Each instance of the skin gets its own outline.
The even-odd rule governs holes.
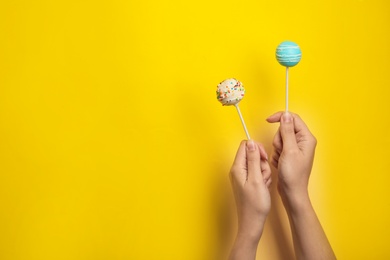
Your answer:
[[[238,220],[238,230],[235,242],[229,260],[252,260],[256,258],[256,252],[259,241],[262,234],[266,218],[270,210],[271,204],[270,194],[268,189],[271,182],[271,171],[268,162],[268,157],[262,145],[251,140],[247,141],[242,141],[240,145],[234,162],[230,172],[230,177],[232,186],[236,201]]]
[[[301,260],[330,260],[337,259],[314,210],[311,203],[308,192],[308,185],[313,163],[314,155],[317,141],[301,118],[297,114],[289,113],[279,112],[266,119],[271,123],[281,123],[273,141],[274,151],[272,158],[272,165],[278,169],[278,190],[289,218],[292,233],[296,259]]]
[[[292,233],[296,259],[301,260],[331,260],[336,259],[335,255],[313,208],[308,193],[308,187],[317,141],[303,121],[297,114],[278,112],[266,119],[271,123],[281,123],[273,141],[274,151],[271,162],[278,172],[278,190],[289,218],[290,225]],[[263,231],[265,222],[271,206],[269,187],[271,183],[271,171],[268,162],[268,157],[262,145],[250,140],[241,142],[234,162],[230,172],[230,177],[236,202],[238,217],[238,230],[235,242],[230,255],[230,260],[255,260],[257,247]]]

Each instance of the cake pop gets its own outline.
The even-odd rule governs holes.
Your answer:
[[[239,108],[238,103],[241,101],[245,94],[245,90],[243,84],[239,81],[233,78],[230,78],[225,80],[218,84],[216,93],[217,95],[217,99],[225,106],[234,105],[236,108],[243,126],[248,140],[250,140],[250,137],[243,118]]]
[[[276,53],[276,58],[277,60],[281,65],[286,67],[286,98],[285,103],[286,101],[286,112],[288,112],[288,79],[289,67],[292,67],[298,64],[301,59],[302,54],[300,48],[296,43],[289,41],[285,41],[281,43],[277,46]]]

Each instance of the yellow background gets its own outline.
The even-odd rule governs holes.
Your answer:
[[[290,108],[301,115],[317,138],[318,146],[310,187],[313,203],[330,241],[339,259],[390,259],[390,203],[389,116],[390,4],[387,0],[352,0],[204,1],[137,1],[133,0],[93,1],[88,0],[30,1],[5,1],[0,2],[0,260],[19,259],[160,259],[195,260],[214,259],[229,246],[235,216],[230,204],[231,194],[227,175],[239,143],[245,136],[235,109],[221,106],[215,96],[216,85],[225,78],[236,77],[244,83],[247,93],[240,106],[251,135],[272,151],[272,138],[278,126],[265,123],[265,117],[284,108],[284,69],[275,61],[275,48],[283,40],[292,40],[300,44],[303,54],[300,64],[290,70]],[[273,186],[273,206],[258,251],[258,259],[291,259],[292,249],[288,221]]]

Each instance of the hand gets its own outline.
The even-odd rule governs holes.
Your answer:
[[[279,112],[267,118],[267,121],[271,123],[280,122],[280,126],[276,134],[273,142],[274,150],[275,150],[272,159],[272,163],[278,170],[278,174],[279,180],[278,185],[278,189],[283,199],[293,199],[293,197],[307,196],[307,191],[309,178],[311,171],[314,157],[315,149],[317,141],[316,140],[300,117],[296,114],[292,113]]]
[[[277,168],[279,177],[278,188],[288,215],[292,233],[296,259],[321,259],[334,260],[336,257],[316,214],[311,204],[307,188],[313,162],[316,144],[316,140],[298,114],[278,112],[266,120],[271,123],[280,122],[280,126],[275,136],[273,143],[275,150],[272,160],[272,164]]]
[[[261,236],[265,220],[270,210],[271,202],[268,188],[271,183],[271,171],[267,159],[268,157],[262,145],[250,140],[248,141],[242,141],[239,148],[234,162],[230,172],[231,182],[236,200],[239,224],[238,236],[243,235],[250,239],[257,240],[257,244]]]

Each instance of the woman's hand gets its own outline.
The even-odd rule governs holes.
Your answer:
[[[272,163],[278,170],[278,174],[279,180],[278,185],[278,189],[283,199],[293,200],[308,196],[308,183],[312,167],[317,140],[311,133],[301,118],[296,114],[290,113],[278,112],[267,119],[268,122],[273,123],[280,122],[280,126],[275,136],[273,143],[274,149],[274,153],[272,157]]]
[[[268,162],[268,157],[262,145],[251,140],[247,141],[242,141],[239,148],[234,162],[230,172],[230,177],[236,201],[238,217],[238,234],[231,255],[231,259],[241,259],[239,260],[255,259],[257,246],[263,231],[265,220],[270,210],[271,204],[270,194],[268,188],[271,183],[271,171]]]

